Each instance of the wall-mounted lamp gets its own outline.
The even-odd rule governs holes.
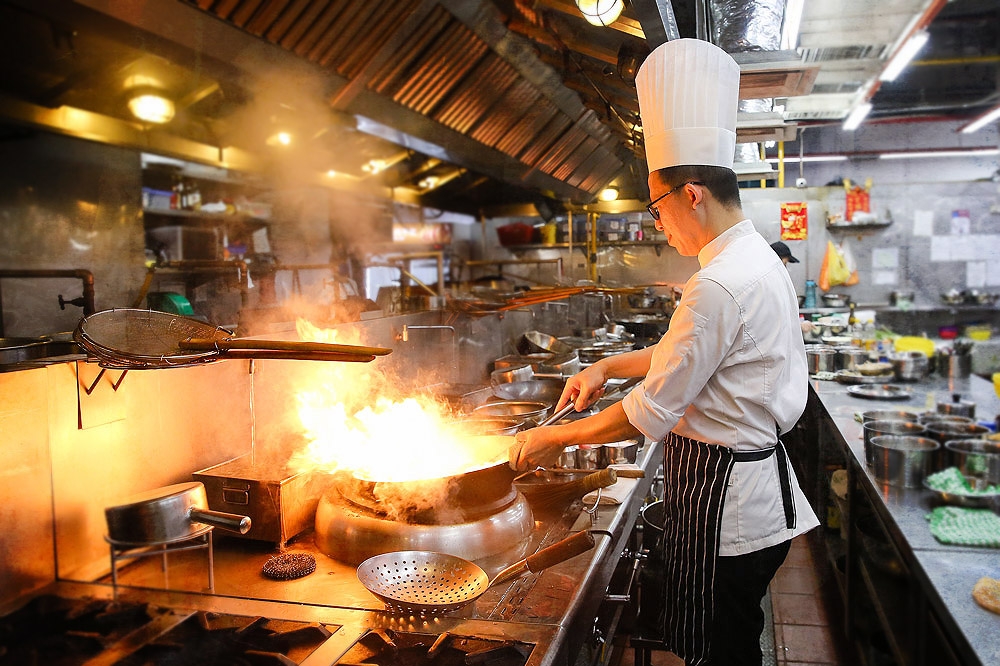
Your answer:
[[[608,186],[599,192],[598,196],[599,200],[605,202],[618,200],[619,194],[619,190],[617,186]]]
[[[129,110],[137,119],[147,122],[161,124],[169,122],[175,115],[175,106],[173,101],[163,95],[161,91],[149,88],[138,88],[131,91],[128,106]]]
[[[618,19],[624,9],[623,0],[576,0],[576,4],[586,20],[593,25],[600,26],[608,26]]]

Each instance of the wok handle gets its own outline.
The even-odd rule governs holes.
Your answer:
[[[560,563],[594,548],[595,542],[593,535],[589,531],[585,530],[576,533],[526,558],[525,563],[529,571],[537,572]]]
[[[179,348],[205,351],[218,350],[225,351],[235,349],[264,350],[278,350],[312,352],[330,352],[357,355],[370,355],[381,356],[390,354],[392,350],[387,348],[312,342],[269,340],[252,340],[228,338],[219,340],[199,338],[189,338],[179,342]]]
[[[249,516],[228,513],[205,509],[192,508],[189,513],[189,517],[191,521],[201,523],[241,534],[246,534],[251,528],[252,522]]]
[[[609,467],[589,475],[579,480],[580,484],[581,496],[600,488],[604,488],[615,484],[617,480],[617,470]]]

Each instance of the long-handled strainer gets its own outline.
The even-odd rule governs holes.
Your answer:
[[[581,531],[505,568],[491,581],[486,573],[474,563],[453,555],[424,551],[397,551],[374,556],[359,564],[357,575],[360,581],[370,592],[384,602],[390,612],[425,615],[442,614],[457,610],[473,602],[493,585],[510,580],[530,572],[537,572],[590,550],[596,544],[593,537],[588,531]]]
[[[74,332],[74,340],[105,367],[120,369],[146,369],[176,367],[212,361],[221,358],[274,358],[337,361],[368,362],[381,355],[389,354],[392,350],[384,348],[322,343],[234,339],[232,331],[196,320],[161,311],[122,308],[102,311],[82,318]]]

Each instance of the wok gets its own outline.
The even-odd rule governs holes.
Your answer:
[[[206,530],[206,526],[216,527],[246,535],[251,526],[250,516],[208,510],[207,494],[204,485],[199,482],[186,482],[172,485],[140,493],[127,498],[121,503],[104,509],[108,530],[108,540],[116,544],[146,545],[176,542],[195,536]]]
[[[542,351],[558,354],[565,354],[573,351],[573,347],[553,336],[548,334],[533,330],[525,333],[518,344],[518,350],[527,353]]]
[[[493,386],[493,395],[504,400],[536,402],[550,404],[555,404],[561,395],[565,383],[560,379],[545,378],[541,379],[532,379],[499,384]]]
[[[425,615],[446,613],[457,610],[473,602],[494,585],[508,581],[530,572],[537,572],[562,562],[593,548],[596,540],[588,531],[581,531],[503,569],[492,581],[478,565],[465,559],[448,554],[423,551],[403,551],[386,553],[369,558],[357,568],[358,579],[371,593],[384,602],[388,611]]]

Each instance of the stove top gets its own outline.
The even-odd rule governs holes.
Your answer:
[[[108,664],[123,666],[167,665],[176,666],[216,664],[297,665],[331,637],[339,627],[313,622],[278,620],[205,611],[195,611],[161,607],[148,603],[42,595],[15,611],[0,618],[0,665],[93,666]]]

